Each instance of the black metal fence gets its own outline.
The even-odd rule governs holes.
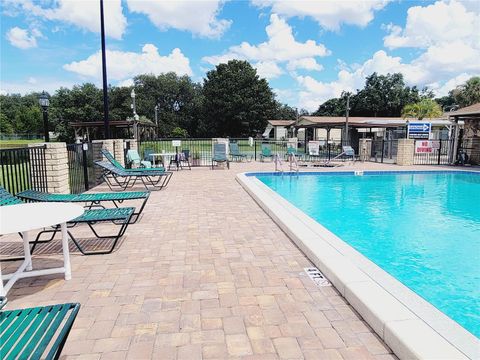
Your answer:
[[[41,191],[47,191],[47,176],[45,154],[45,146],[37,147],[15,148],[7,149],[0,149],[0,185],[13,194],[30,189]]]
[[[379,140],[373,140],[371,144],[371,156],[370,160],[375,162],[386,163],[394,163],[396,162],[398,147],[398,140],[386,140],[383,139]]]
[[[143,141],[139,143],[139,153],[142,158],[147,153],[159,154],[156,158],[160,158],[160,154],[165,153],[173,153],[188,150],[190,159],[191,166],[211,166],[211,161],[213,153],[213,140],[210,138],[191,138],[187,139],[163,139],[147,141]],[[253,141],[246,138],[229,138],[230,143],[236,143],[241,154],[247,155],[247,159],[260,160],[262,152],[262,148],[267,145],[272,155],[278,154],[282,156],[286,156],[288,147],[292,145],[286,140],[271,140],[253,139]],[[298,141],[296,148],[296,152],[302,160],[306,161],[331,160],[338,156],[342,153],[342,145],[349,145],[346,143],[331,141],[319,140],[319,154],[311,157],[308,150],[308,142],[302,141]],[[174,147],[172,140],[180,140],[182,146]]]
[[[69,176],[70,192],[75,194],[83,192],[88,190],[95,185],[95,181],[92,146],[88,142],[83,144],[71,144],[67,145],[68,162]]]
[[[452,161],[451,154],[453,150],[453,140],[416,140],[415,142],[414,165],[447,165]]]

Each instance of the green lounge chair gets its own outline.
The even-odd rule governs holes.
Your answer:
[[[287,158],[292,155],[296,157],[297,159],[301,159],[303,156],[303,154],[299,153],[297,149],[292,146],[289,146],[287,149],[286,158]]]
[[[133,200],[143,200],[142,204],[137,212],[133,212],[130,224],[136,223],[140,216],[150,196],[150,191],[126,192],[116,192],[94,193],[70,194],[54,194],[32,190],[27,190],[16,194],[17,197],[25,201],[38,202],[76,202],[85,203],[87,209],[98,208],[105,208],[100,204],[103,202],[112,202],[117,209],[124,201]]]
[[[23,309],[0,311],[0,355],[2,360],[26,359],[34,360],[39,359],[54,360],[59,358],[80,308],[80,303],[68,303],[54,305]],[[7,302],[5,297],[0,297],[0,310]]]
[[[271,145],[269,144],[261,144],[261,148],[260,161],[262,161],[263,162],[265,158],[270,158],[273,162],[273,155],[271,149]]]
[[[244,159],[247,160],[248,158],[248,156],[247,155],[240,152],[238,143],[230,143],[230,154],[232,158],[233,161],[243,161]]]
[[[102,154],[107,158],[108,162],[100,161],[93,162],[98,166],[102,168],[102,177],[106,182],[110,189],[114,191],[118,190],[122,191],[129,187],[134,186],[137,180],[140,179],[148,190],[160,190],[168,185],[172,174],[171,172],[167,172],[163,167],[159,168],[148,168],[126,169],[113,157],[111,153],[104,149],[101,150]]]
[[[229,168],[229,162],[226,151],[226,144],[222,143],[218,143],[214,144],[214,153],[212,159],[212,170],[214,169],[214,165],[220,163],[226,163],[227,165],[228,170]]]
[[[141,158],[137,150],[127,150],[127,160],[133,169],[134,168],[152,168],[152,164],[151,161],[143,160]]]
[[[88,209],[80,216],[72,220],[67,223],[68,231],[68,235],[82,254],[87,255],[109,254],[113,251],[118,241],[124,234],[130,222],[132,216],[135,211],[134,207],[127,207],[123,208],[93,209]],[[69,230],[79,224],[87,224],[97,238],[102,239],[113,239],[112,244],[107,250],[89,251],[84,250],[77,240]],[[38,243],[43,243],[52,241],[57,233],[61,231],[60,226],[53,226],[52,229],[43,230],[38,233],[36,238],[32,243],[31,253],[33,254],[35,248]],[[120,229],[117,234],[107,235],[99,235],[93,226],[101,222],[113,222],[118,225]],[[17,203],[15,199],[20,200],[9,193],[2,187],[0,187],[0,198],[3,198],[2,206],[9,206]],[[52,233],[51,237],[46,240],[40,240],[41,235],[45,233]],[[19,260],[19,258],[9,258],[8,260]]]
[[[138,168],[128,169],[119,163],[109,151],[105,149],[102,149],[101,152],[104,157],[113,165],[118,168],[124,170],[129,173],[143,173],[151,171],[156,173],[160,172],[165,171],[165,167],[147,168]]]
[[[123,191],[130,187],[134,186],[136,182],[140,179],[147,190],[160,190],[166,187],[173,173],[162,170],[144,169],[145,171],[141,169],[123,169],[116,166],[110,162],[100,161],[95,161],[94,164],[102,168],[102,177],[112,191]],[[126,171],[128,170],[137,170],[135,171]]]

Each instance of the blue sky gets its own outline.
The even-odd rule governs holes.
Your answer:
[[[202,81],[206,72],[220,62],[235,58],[248,60],[267,79],[280,101],[313,111],[325,100],[339,95],[343,90],[350,91],[363,87],[365,77],[376,71],[380,73],[403,72],[408,85],[428,86],[440,96],[472,76],[480,74],[480,2],[451,0],[429,1],[360,0],[354,1],[313,0],[301,1],[264,0],[238,1],[169,1],[105,0],[105,13],[107,33],[108,82],[114,85],[129,85],[133,76],[146,72],[157,74],[168,71],[189,75],[196,81]],[[101,83],[99,20],[99,0],[2,0],[1,76],[0,85],[2,93],[40,91],[87,82]]]

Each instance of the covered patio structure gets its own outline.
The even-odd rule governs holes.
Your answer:
[[[305,141],[314,140],[338,141],[350,145],[358,152],[359,138],[364,138],[394,140],[406,137],[406,129],[410,120],[399,117],[348,117],[348,139],[345,138],[345,131],[347,124],[347,120],[345,117],[325,116],[302,116],[294,127],[298,130],[305,129]],[[432,123],[433,135],[433,139],[445,139],[450,138],[454,123],[446,117],[441,118],[425,119],[423,121]]]
[[[127,120],[115,120],[108,122],[111,130],[111,138],[137,138],[137,140],[144,139],[153,139],[156,134],[156,130],[157,126],[149,120],[144,120],[140,119],[139,121]],[[68,123],[74,130],[75,134],[75,138],[83,138],[89,141],[95,139],[99,139],[103,137],[103,133],[104,121],[79,121]]]
[[[455,111],[450,112],[446,114],[455,125],[454,144],[454,154],[461,150],[466,153],[471,164],[480,164],[480,102],[467,107],[461,108]],[[461,123],[464,124],[462,129]]]

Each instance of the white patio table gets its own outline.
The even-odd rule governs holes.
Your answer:
[[[39,203],[17,204],[0,207],[0,235],[15,233],[22,233],[24,248],[24,255],[25,259],[14,273],[8,274],[2,276],[0,263],[0,295],[6,295],[16,281],[21,278],[58,273],[64,273],[66,281],[71,279],[71,271],[66,222],[67,222],[83,214],[84,210],[82,206],[69,203]],[[60,224],[61,228],[64,267],[34,270],[33,271],[28,232],[32,230]],[[8,280],[4,286],[3,282],[4,280]]]
[[[176,153],[172,152],[168,152],[163,153],[154,153],[149,155],[152,156],[152,163],[154,164],[156,163],[155,159],[156,157],[160,157],[162,158],[162,162],[166,170],[169,168],[171,159],[176,156]]]

